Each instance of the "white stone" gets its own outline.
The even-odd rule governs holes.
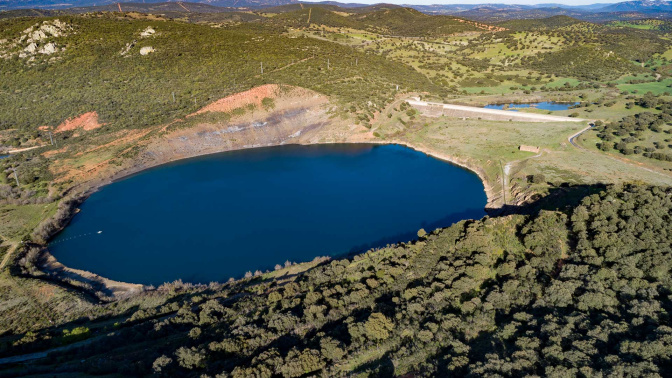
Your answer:
[[[38,51],[38,52],[42,54],[49,55],[56,53],[58,50],[55,44],[56,43],[48,43]]]
[[[35,31],[29,35],[28,42],[37,42],[47,38],[47,35],[41,30],[37,30]]]
[[[23,50],[29,53],[35,53],[37,50],[37,44],[33,42],[34,43],[31,43]]]
[[[120,50],[120,55],[123,56],[127,54],[130,50],[132,48],[135,46],[136,41],[132,41],[134,42],[127,43],[124,49],[123,47],[121,51]]]
[[[143,37],[148,37],[156,33],[156,32],[152,27],[148,27],[142,32],[141,32],[140,36]]]
[[[140,54],[144,56],[148,55],[148,54],[156,52],[154,48],[150,46],[145,46],[147,47],[142,47],[140,50]]]

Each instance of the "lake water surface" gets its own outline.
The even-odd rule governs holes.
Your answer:
[[[550,111],[558,111],[567,110],[573,106],[579,104],[579,102],[562,103],[558,102],[537,102],[535,103],[527,103],[519,104],[515,103],[503,104],[492,104],[484,106],[484,108],[491,109],[496,109],[503,110],[506,106],[507,110],[515,111],[516,109],[525,108],[535,108]]]
[[[311,261],[315,256],[337,255],[415,238],[418,228],[429,230],[449,225],[463,219],[483,217],[486,200],[483,185],[474,173],[402,146],[353,144],[349,145],[284,146],[229,152],[180,161],[154,168],[104,187],[84,202],[69,226],[52,241],[49,248],[56,258],[67,266],[87,270],[115,280],[147,284],[158,284],[178,279],[190,282],[222,281],[232,277],[241,277],[246,271],[265,270],[287,261]]]

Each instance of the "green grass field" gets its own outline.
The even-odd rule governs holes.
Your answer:
[[[672,93],[672,79],[668,78],[660,81],[654,81],[645,83],[633,84],[623,84],[617,85],[618,89],[632,93],[644,94],[648,92],[651,92],[656,95],[660,95],[666,93]]]
[[[651,30],[656,28],[656,25],[650,24],[635,23],[631,22],[623,21],[616,21],[609,24],[618,27],[626,27],[644,30]]]
[[[57,202],[46,204],[22,205],[5,205],[0,207],[0,237],[15,242],[20,240],[27,235],[43,220],[54,214],[57,207]]]

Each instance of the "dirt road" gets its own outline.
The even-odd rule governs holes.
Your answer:
[[[8,154],[14,154],[31,150],[39,148],[44,147],[44,145],[40,146],[36,146],[19,149],[12,150],[8,151]]]
[[[568,141],[574,146],[578,148],[582,148],[580,146],[575,143],[575,139],[583,133],[588,130],[592,128],[593,127],[589,125],[589,126],[568,137]]]

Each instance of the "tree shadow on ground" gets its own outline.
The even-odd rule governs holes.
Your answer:
[[[568,212],[580,204],[585,197],[602,192],[608,187],[604,184],[586,184],[574,185],[566,183],[550,188],[547,195],[540,198],[533,202],[521,205],[504,205],[502,208],[491,211],[492,217],[502,216],[514,214],[529,215],[535,215],[544,210]]]

